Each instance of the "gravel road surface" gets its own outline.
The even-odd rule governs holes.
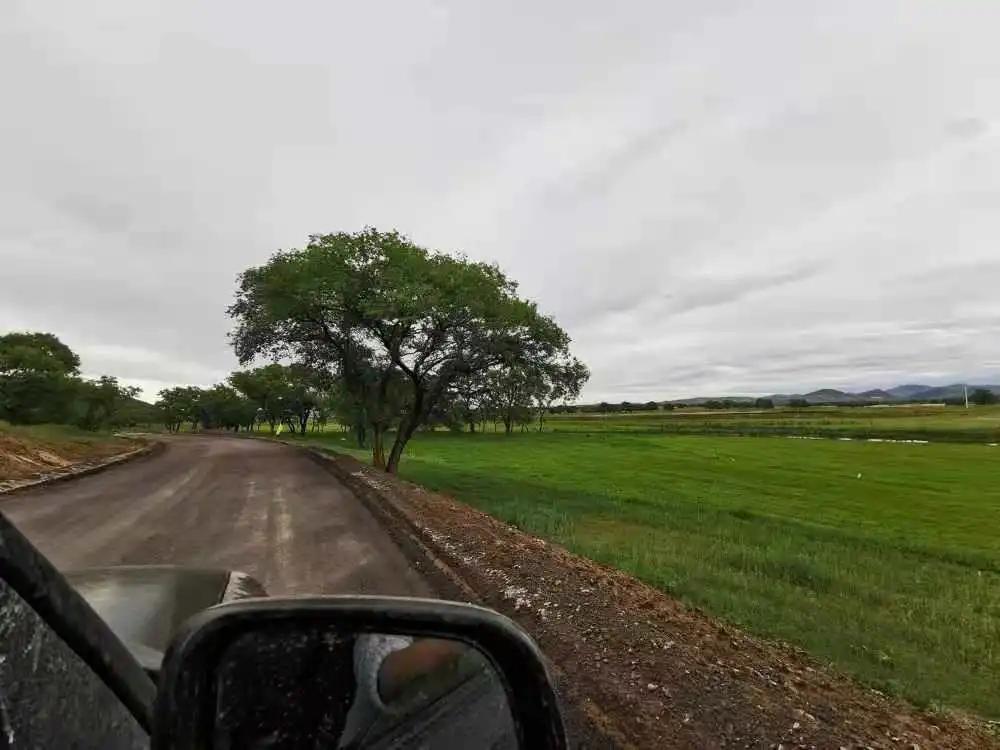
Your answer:
[[[329,472],[303,452],[284,445],[255,440],[218,437],[179,436],[166,438],[165,451],[101,473],[0,499],[0,508],[57,566],[64,571],[93,566],[164,563],[237,569],[255,576],[272,594],[353,593],[429,596],[436,595],[362,503]]]

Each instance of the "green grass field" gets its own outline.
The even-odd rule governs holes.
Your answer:
[[[452,495],[528,531],[563,544],[575,552],[622,569],[694,605],[760,635],[786,640],[879,688],[923,705],[949,705],[1000,718],[1000,448],[958,444],[923,445],[788,439],[604,433],[451,434],[438,432],[422,434],[412,442],[400,474],[406,478]],[[339,432],[308,439],[359,455]]]
[[[952,407],[918,406],[889,407],[811,407],[803,409],[782,408],[762,411],[707,411],[696,409],[625,414],[573,414],[548,416],[544,427],[550,431],[613,432],[650,432],[676,434],[764,435],[819,435],[840,437],[914,439],[959,442],[1000,442],[1000,406],[966,408]]]

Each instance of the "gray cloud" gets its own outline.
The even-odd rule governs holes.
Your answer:
[[[996,263],[1000,189],[1000,55],[993,36],[1000,12],[996,4],[821,3],[780,0],[766,11],[728,0],[691,4],[640,3],[620,14],[595,1],[504,5],[436,0],[337,7],[309,0],[289,7],[255,2],[30,3],[17,0],[0,8],[0,82],[6,95],[0,127],[0,328],[52,329],[81,352],[88,373],[115,372],[148,390],[179,382],[211,383],[236,365],[225,338],[235,275],[280,247],[298,246],[310,233],[372,225],[399,228],[426,245],[498,262],[567,327],[594,374],[585,399],[657,398],[715,392],[750,393],[1000,376],[1000,267]]]
[[[677,291],[668,293],[663,297],[658,313],[663,314],[680,314],[708,307],[735,304],[753,295],[766,292],[770,289],[806,280],[817,275],[823,266],[819,263],[813,262],[793,268],[772,272],[751,271],[732,278],[713,278],[707,277],[684,280]]]
[[[989,128],[989,123],[977,117],[967,117],[963,118],[957,118],[948,122],[946,128],[948,133],[960,139],[970,139],[982,136],[988,132]]]

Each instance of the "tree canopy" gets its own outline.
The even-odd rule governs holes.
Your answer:
[[[10,375],[25,373],[65,375],[76,375],[79,371],[80,360],[78,355],[51,333],[13,332],[0,336],[0,375]]]
[[[991,390],[984,388],[976,388],[969,396],[969,401],[977,405],[988,405],[997,403],[999,399],[997,395]]]
[[[291,429],[304,434],[310,417],[314,409],[318,408],[323,396],[320,391],[322,377],[314,370],[304,365],[296,364],[285,366],[277,363],[245,371],[234,372],[229,379],[231,385],[253,404],[261,419],[268,422],[273,433],[278,424],[285,423]]]
[[[550,318],[539,313],[535,304],[518,297],[516,284],[494,265],[432,252],[418,246],[395,231],[383,232],[369,228],[357,233],[314,235],[304,249],[278,252],[265,264],[242,273],[235,301],[228,311],[237,323],[231,339],[240,361],[247,364],[262,356],[290,359],[333,374],[370,428],[374,463],[394,473],[407,441],[463,380],[499,367],[537,368],[553,360],[568,358],[569,336]],[[395,439],[387,457],[383,437],[394,427]]]
[[[164,426],[170,431],[178,432],[184,423],[191,423],[193,429],[200,421],[202,416],[201,409],[201,403],[204,393],[203,389],[191,386],[164,389],[159,392],[159,399],[156,405],[160,412]]]
[[[105,375],[95,380],[85,380],[79,376],[80,359],[76,353],[51,333],[29,332],[15,332],[0,335],[0,418],[15,423],[71,423],[88,430],[132,424],[149,419],[151,407],[135,400],[139,389],[121,385],[115,377]]]
[[[77,399],[80,406],[78,424],[85,429],[95,430],[104,426],[118,426],[117,417],[123,409],[123,404],[132,400],[139,394],[139,387],[121,385],[115,377],[102,375],[99,379],[91,381],[82,381],[77,389]]]

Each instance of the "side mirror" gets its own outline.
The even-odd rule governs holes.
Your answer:
[[[564,727],[550,677],[536,644],[509,619],[481,607],[429,600],[373,597],[323,597],[310,599],[272,598],[239,601],[210,608],[190,619],[174,639],[165,656],[154,714],[153,750],[208,748],[370,748],[415,747],[566,748]]]

